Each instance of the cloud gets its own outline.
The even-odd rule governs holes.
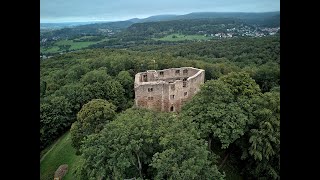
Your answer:
[[[121,20],[139,17],[145,17],[153,15],[166,14],[184,14],[192,12],[247,12],[255,12],[280,11],[280,0],[225,0],[165,0],[158,1],[146,0],[71,0],[40,0],[40,17],[42,21],[69,20],[88,20],[92,19],[111,20]]]

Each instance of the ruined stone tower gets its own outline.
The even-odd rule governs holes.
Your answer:
[[[204,70],[191,67],[183,67],[179,68],[175,68],[160,70],[149,70],[145,72],[136,73],[135,78],[134,86],[135,92],[135,106],[142,107],[159,111],[170,112],[180,112],[182,104],[190,99],[199,91],[200,85],[204,83],[205,72]]]

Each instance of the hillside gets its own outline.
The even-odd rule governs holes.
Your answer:
[[[67,164],[68,166],[68,171],[64,178],[62,179],[68,180],[72,180],[76,179],[74,174],[81,161],[81,157],[77,156],[76,157],[75,150],[71,145],[71,141],[70,132],[67,132],[59,138],[59,141],[49,150],[40,162],[40,180],[46,180],[53,179],[55,171],[56,171],[59,166],[63,164]]]
[[[203,12],[201,13],[192,13],[184,15],[164,15],[152,16],[147,18],[141,19],[136,18],[125,21],[110,22],[92,23],[88,24],[76,23],[45,24],[46,26],[55,28],[43,29],[40,32],[40,58],[45,58],[54,56],[58,54],[89,48],[128,48],[143,45],[156,45],[162,44],[166,45],[202,41],[209,41],[217,39],[235,38],[242,37],[261,37],[280,34],[280,12],[256,13],[225,13]]]
[[[280,25],[274,22],[280,22],[280,12],[278,11],[279,12],[274,12],[254,13],[232,12],[195,12],[183,15],[164,15],[152,16],[147,18],[139,19],[137,18],[128,20],[137,23],[150,22],[165,21],[177,20],[198,19],[203,19],[224,18],[233,18],[240,19],[249,24],[254,24],[261,25],[267,27],[276,27]]]
[[[121,39],[133,37],[150,38],[146,43],[138,45],[133,43],[127,49],[105,48],[80,49],[40,61],[40,151],[46,149],[58,138],[71,129],[71,143],[69,138],[63,150],[58,144],[46,156],[41,164],[41,173],[49,178],[60,163],[69,163],[72,172],[75,166],[73,162],[80,157],[86,159],[77,172],[86,179],[111,176],[124,178],[143,177],[147,179],[166,179],[166,177],[183,177],[205,179],[216,177],[216,179],[279,179],[280,123],[279,95],[280,85],[280,36],[226,38],[197,41],[192,40],[179,43],[167,44],[169,38],[175,39],[192,38],[205,38],[191,35],[174,34],[175,38],[171,36],[164,36],[167,40],[160,40],[153,36],[163,32],[180,30],[186,33],[204,24],[209,25],[220,25],[216,20],[188,20],[164,21],[134,24],[114,38],[106,39],[106,43],[110,43],[110,39],[119,44],[126,45]],[[193,67],[205,70],[205,82],[200,91],[182,110],[180,114],[168,114],[133,108],[134,98],[134,77],[136,73],[152,69],[165,69],[174,67]],[[98,39],[96,35],[72,39],[79,43]],[[82,142],[81,138],[84,133],[89,134],[88,130],[95,132]],[[146,44],[159,41],[165,41],[158,44]],[[71,145],[77,138],[80,143]],[[143,33],[149,33],[153,27],[154,32],[148,35]],[[81,156],[75,156],[75,151],[79,152]],[[156,32],[158,26],[163,28]],[[62,43],[71,43],[70,40]],[[108,121],[103,121],[108,117]]]

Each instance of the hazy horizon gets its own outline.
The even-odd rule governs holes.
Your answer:
[[[199,1],[193,0],[164,0],[160,1],[136,0],[135,1],[129,0],[112,0],[108,1],[102,0],[93,0],[89,1],[85,0],[70,0],[66,1],[62,0],[40,0],[40,23],[52,23],[75,22],[109,21],[120,21],[135,18],[146,18],[150,16],[163,15],[182,15],[194,12],[243,12],[248,13],[271,12],[275,12],[280,11],[280,0],[231,0],[227,1],[223,0],[203,0]]]
[[[257,12],[210,12],[206,11],[200,12],[190,12],[182,14],[158,14],[143,16],[125,17],[125,18],[110,20],[100,19],[74,19],[70,21],[61,21],[57,20],[43,21],[40,19],[40,23],[80,23],[97,22],[109,22],[124,21],[136,18],[141,19],[147,18],[153,16],[170,15],[184,15],[192,13],[263,13],[280,12],[280,9],[279,11],[275,11]]]

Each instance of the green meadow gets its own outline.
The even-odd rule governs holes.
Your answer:
[[[77,50],[89,47],[91,45],[99,43],[107,40],[107,38],[103,39],[99,41],[89,41],[77,42],[73,40],[84,40],[90,38],[90,36],[86,36],[72,40],[60,40],[56,42],[51,46],[47,47],[42,47],[40,48],[40,52],[45,53],[56,53],[64,51],[64,49],[59,48],[65,46],[71,46],[67,49],[70,50]]]
[[[54,178],[54,174],[60,165],[64,164],[68,164],[68,170],[67,174],[63,177],[63,180],[73,180],[77,179],[74,173],[78,165],[81,164],[81,157],[75,155],[76,150],[71,146],[71,139],[70,132],[68,132],[61,137],[60,137],[58,141],[48,149],[45,149],[46,153],[40,161],[40,180],[51,180]]]
[[[177,34],[171,34],[161,38],[153,38],[154,40],[167,41],[176,41],[193,40],[209,40],[213,38],[211,37],[207,37],[203,35],[187,35],[179,34],[175,33]]]

